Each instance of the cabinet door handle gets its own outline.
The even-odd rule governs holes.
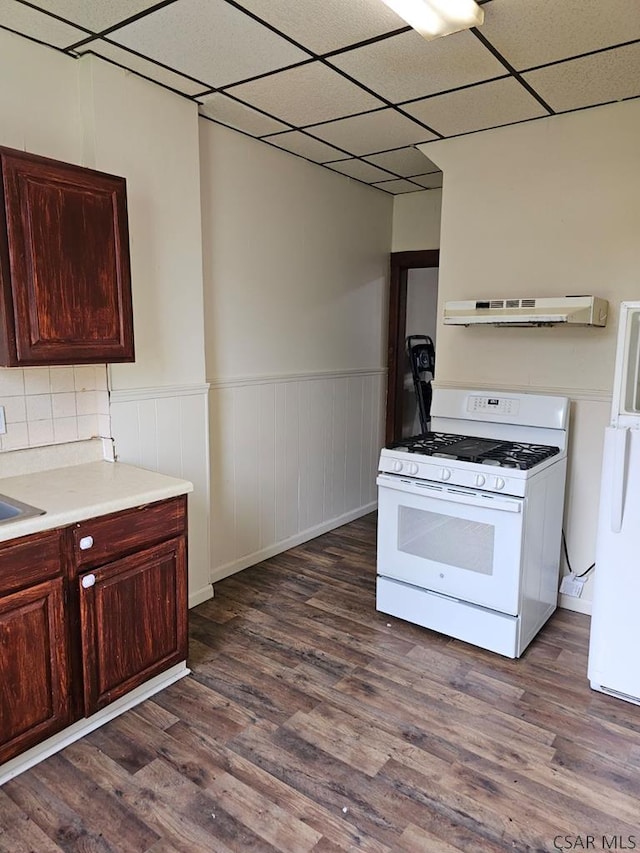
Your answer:
[[[82,587],[86,589],[91,587],[95,585],[96,579],[95,574],[89,574],[84,576],[83,576],[81,581]]]
[[[79,539],[79,548],[82,550],[86,550],[90,549],[93,545],[94,541],[92,536],[85,536]]]

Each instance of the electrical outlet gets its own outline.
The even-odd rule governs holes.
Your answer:
[[[563,577],[560,586],[560,593],[573,597],[580,598],[584,589],[585,579],[583,578],[577,578],[570,574]]]
[[[5,410],[4,406],[0,406],[0,434],[6,434],[7,431],[6,426]]]

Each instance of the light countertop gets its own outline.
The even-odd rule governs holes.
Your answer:
[[[0,542],[42,531],[72,524],[79,521],[191,492],[194,488],[189,481],[142,469],[128,464],[101,460],[38,471],[0,478],[0,493],[44,510],[44,515],[0,523]]]

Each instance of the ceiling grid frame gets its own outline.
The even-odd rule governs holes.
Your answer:
[[[325,0],[321,7],[313,0],[155,0],[107,0],[95,5],[79,0],[0,0],[0,28],[50,47],[75,59],[90,53],[197,103],[202,117],[351,179],[391,194],[437,189],[442,183],[440,171],[422,153],[424,168],[416,161],[417,145],[640,97],[640,4],[633,0],[533,0],[515,5],[509,0],[479,0],[485,12],[484,25],[431,42],[423,40],[380,0]],[[465,49],[472,35],[481,51]]]

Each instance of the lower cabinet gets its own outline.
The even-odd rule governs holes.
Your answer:
[[[0,544],[0,765],[84,717],[89,716],[187,658],[187,582],[186,495],[85,521],[65,528]]]
[[[56,578],[0,598],[0,764],[62,729],[69,723],[70,694],[67,635],[65,621],[63,578]]]
[[[109,564],[80,576],[80,604],[83,664],[84,712],[88,716],[171,666],[186,659],[186,584],[184,539],[178,539]]]

